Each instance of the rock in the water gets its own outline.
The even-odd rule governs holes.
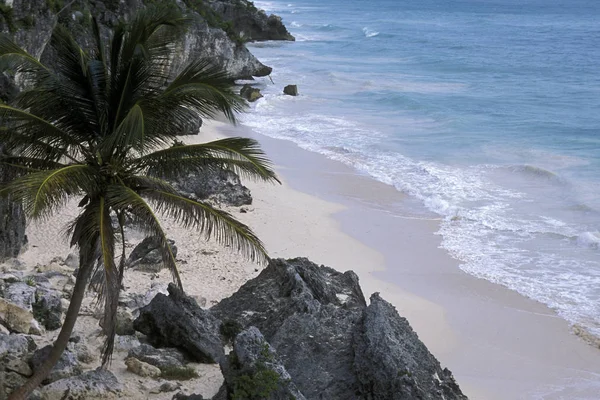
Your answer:
[[[127,267],[135,267],[140,270],[150,272],[157,272],[161,270],[163,266],[163,261],[161,247],[161,243],[159,239],[155,237],[146,237],[141,243],[137,245],[131,253],[127,261]],[[173,240],[168,239],[169,245],[174,256],[176,257],[177,253],[177,248]]]
[[[239,206],[252,204],[252,197],[249,189],[241,184],[240,178],[235,172],[227,170],[212,170],[208,171],[200,171],[179,178],[172,183],[178,190],[189,197],[201,200],[209,200],[215,203],[230,206]]]
[[[207,311],[201,309],[193,298],[187,296],[173,284],[168,286],[169,296],[159,294],[146,306],[140,310],[140,315],[134,322],[135,329],[147,335],[149,341],[158,347],[175,347],[181,349],[195,361],[209,363],[218,362],[224,355],[219,333],[219,322]]]
[[[255,88],[248,84],[244,84],[240,91],[240,96],[241,96],[250,102],[254,102],[263,97],[263,96],[258,88]]]
[[[127,370],[133,373],[142,377],[149,377],[156,378],[161,375],[161,370],[157,367],[149,364],[145,362],[139,360],[133,357],[130,357],[125,360],[126,367],[127,365]]]
[[[77,355],[66,348],[61,357],[48,376],[44,381],[44,383],[50,383],[82,373],[82,368],[77,359]],[[48,356],[53,346],[49,345],[34,352],[34,353],[30,361],[31,368],[35,371],[41,366]]]
[[[305,398],[292,382],[291,377],[283,366],[276,353],[257,328],[251,327],[238,335],[235,340],[233,351],[229,356],[229,361],[222,364],[225,380],[232,398],[243,400],[251,400],[257,398],[268,400],[286,400],[290,399],[305,400]]]
[[[243,285],[238,292],[210,309],[219,319],[236,321],[244,327],[255,326],[261,330],[269,344],[275,348],[293,382],[307,399],[353,399],[362,400],[385,399],[412,399],[417,398],[443,400],[465,399],[449,373],[432,366],[437,362],[431,354],[423,352],[424,346],[407,324],[398,323],[399,316],[395,313],[376,311],[383,306],[367,307],[356,275],[352,272],[340,273],[330,268],[318,266],[306,259],[280,260],[273,260],[260,275]],[[410,341],[401,346],[404,351],[396,350],[394,339],[387,340],[380,338],[360,347],[360,359],[357,352],[359,340],[365,341],[365,319],[372,326],[375,320],[372,314],[377,315],[380,320],[379,330],[387,329],[385,323],[389,325],[387,332],[392,338]],[[376,375],[373,371],[379,368],[379,362],[373,354],[385,354],[389,356],[389,371],[395,366],[411,365],[410,376],[400,377],[395,381],[383,371]],[[415,384],[433,390],[425,397],[385,397],[389,386],[406,384],[395,393],[410,393]],[[371,370],[365,374],[355,363],[368,360],[372,363]]]
[[[133,357],[161,369],[168,368],[180,368],[184,366],[185,362],[185,357],[179,350],[172,348],[157,349],[147,344],[142,344],[130,350],[127,357]]]
[[[122,386],[114,375],[110,371],[98,368],[98,369],[84,373],[80,375],[69,378],[59,380],[43,387],[40,391],[44,400],[61,400],[65,399],[82,400],[105,400],[121,398],[121,394],[123,390]]]
[[[283,92],[284,94],[292,96],[297,96],[298,94],[298,90],[297,85],[288,85],[284,87]]]

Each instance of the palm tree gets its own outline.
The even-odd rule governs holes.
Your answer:
[[[187,172],[210,173],[220,169],[230,169],[246,177],[277,182],[274,171],[255,141],[243,138],[230,138],[203,144],[169,146],[193,118],[223,116],[235,123],[235,114],[246,105],[231,89],[231,80],[207,61],[194,61],[179,71],[174,71],[173,54],[190,20],[172,8],[148,8],[137,15],[130,23],[117,26],[109,45],[104,44],[97,22],[93,21],[94,47],[84,52],[65,28],[59,25],[52,34],[50,45],[58,61],[51,67],[43,64],[5,37],[0,37],[0,68],[18,74],[27,86],[11,104],[0,104],[0,112],[2,143],[12,156],[3,156],[0,162],[22,172],[20,176],[3,187],[0,192],[22,203],[27,216],[34,220],[42,220],[54,213],[74,197],[79,198],[80,213],[70,224],[71,245],[79,249],[80,266],[70,304],[62,328],[47,360],[24,385],[11,395],[9,399],[24,399],[41,383],[59,359],[71,335],[87,287],[94,270],[103,276],[95,286],[104,311],[102,325],[107,337],[102,356],[102,366],[108,365],[113,349],[118,299],[124,270],[124,225],[126,220],[160,242],[164,265],[170,269],[177,285],[182,288],[174,257],[158,218],[158,214],[172,218],[185,227],[193,228],[225,245],[232,246],[254,261],[265,262],[268,258],[262,243],[248,227],[234,219],[231,215],[206,203],[190,199],[179,193],[166,181]]]

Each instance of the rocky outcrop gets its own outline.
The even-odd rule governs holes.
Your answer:
[[[244,98],[250,102],[254,102],[263,97],[263,96],[258,88],[254,88],[250,85],[249,84],[245,84],[240,90],[240,96]]]
[[[286,40],[291,41],[295,40],[283,24],[280,17],[272,14],[268,15],[262,10],[258,9],[254,6],[253,2],[245,0],[211,0],[208,4],[218,15],[221,19],[229,23],[236,36],[246,41]]]
[[[187,33],[181,49],[178,53],[180,65],[199,58],[210,58],[213,62],[226,70],[233,79],[243,79],[270,74],[271,69],[259,62],[233,33],[233,28],[238,22],[253,27],[252,34],[258,41],[260,36],[274,40],[289,39],[286,35],[276,33],[287,31],[275,15],[269,17],[257,11],[243,14],[243,18],[238,18],[238,14],[227,11],[217,15],[213,9],[229,9],[228,4],[222,7],[217,0],[213,7],[204,6],[202,2],[166,0],[171,2],[173,7],[180,7],[194,18],[194,22]],[[67,25],[84,48],[88,48],[92,42],[89,18],[93,14],[100,22],[102,34],[106,39],[121,17],[127,20],[138,10],[148,4],[156,3],[152,0],[128,0],[124,1],[102,0],[90,0],[73,2],[68,8],[62,9],[68,2],[37,0],[12,0],[12,6],[6,6],[6,13],[0,13],[0,31],[13,36],[17,43],[34,55],[49,63],[54,62],[54,57],[47,45],[53,25],[58,22]],[[265,29],[265,33],[261,35],[261,29]],[[56,13],[61,10],[60,16]]]
[[[275,351],[269,344],[257,328],[252,327],[240,333],[236,338],[233,350],[229,355],[228,362],[222,363],[222,369],[224,373],[228,391],[231,397],[237,399],[249,399],[260,398],[266,400],[286,400],[290,399],[305,400],[305,398],[292,381],[290,375],[280,361]]]
[[[51,281],[60,286],[63,279],[68,280],[65,276],[59,273],[52,271],[25,276],[14,271],[16,275],[7,274],[0,277],[0,323],[6,326],[10,331],[22,333],[39,334],[45,329],[54,330],[62,326],[63,304],[62,300],[64,293],[51,287]]]
[[[292,96],[297,96],[298,94],[298,90],[297,85],[288,85],[284,87],[283,92],[284,94]]]
[[[189,197],[199,200],[207,200],[220,205],[235,206],[239,206],[252,204],[252,197],[249,189],[242,184],[238,175],[232,171],[219,169],[205,172],[199,171],[180,177],[171,183],[181,192]]]
[[[207,311],[201,309],[193,298],[187,296],[174,285],[170,284],[168,288],[169,296],[160,293],[146,306],[140,310],[140,315],[134,322],[135,329],[146,335],[151,344],[158,347],[175,347],[181,350],[193,360],[198,362],[211,363],[218,362],[224,357],[224,353],[219,334],[219,322]]]
[[[252,326],[259,328],[270,345],[276,350],[292,380],[307,399],[357,399],[361,400],[384,399],[446,399],[465,399],[449,370],[443,369],[414,333],[406,321],[398,315],[395,309],[376,295],[372,299],[372,303],[368,308],[354,272],[341,273],[301,258],[290,260],[272,260],[268,267],[256,278],[246,283],[238,292],[210,309],[220,320],[235,320],[245,328]],[[386,355],[383,362],[377,357]]]
[[[3,399],[4,393],[9,393],[23,384],[32,373],[31,369],[26,361],[29,352],[36,349],[36,344],[30,336],[10,334],[12,335],[0,334],[0,399]]]
[[[178,349],[170,348],[158,349],[146,344],[141,344],[141,345],[130,350],[127,357],[139,359],[139,360],[154,366],[160,369],[177,368],[182,368],[185,363],[185,357]]]
[[[403,399],[462,399],[466,398],[461,392],[450,371],[446,368],[442,369],[439,363],[420,340],[405,318],[400,317],[394,307],[376,293],[371,296],[370,304],[364,312],[363,318],[355,328],[353,348],[355,353],[354,366],[361,392],[369,392],[372,399],[390,400]]]

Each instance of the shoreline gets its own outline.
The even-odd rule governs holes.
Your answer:
[[[294,143],[268,137],[244,128],[221,125],[216,129],[226,135],[250,136],[257,139],[281,172],[290,188],[338,205],[330,214],[338,229],[382,258],[371,258],[370,267],[364,268],[357,259],[350,264],[336,260],[334,253],[312,261],[342,270],[353,269],[359,276],[366,297],[376,291],[397,307],[401,315],[407,318],[419,336],[443,365],[452,371],[464,392],[472,399],[552,399],[556,398],[595,399],[600,388],[600,351],[575,335],[569,324],[548,307],[504,287],[469,275],[459,268],[459,263],[440,247],[439,219],[411,215],[402,204],[407,197],[389,186],[354,171],[349,167],[318,154],[301,149]],[[261,230],[252,226],[262,239]],[[302,256],[311,257],[307,248]]]

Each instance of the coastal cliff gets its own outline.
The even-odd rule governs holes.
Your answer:
[[[195,20],[181,45],[179,61],[182,65],[192,59],[207,58],[226,70],[233,79],[246,79],[270,74],[271,68],[263,64],[252,55],[244,45],[245,42],[255,40],[294,40],[278,17],[273,15],[268,16],[262,11],[257,10],[251,2],[241,1],[216,1],[206,2],[194,0],[166,0],[163,4],[170,3],[184,11]],[[90,19],[91,14],[96,17],[100,25],[102,35],[109,36],[114,26],[122,19],[127,20],[139,9],[156,2],[152,0],[76,0],[72,2],[64,0],[0,0],[0,31],[13,37],[15,41],[29,52],[47,62],[52,63],[52,56],[46,47],[54,25],[58,22],[64,24],[75,33],[81,46],[86,48],[92,43]]]

